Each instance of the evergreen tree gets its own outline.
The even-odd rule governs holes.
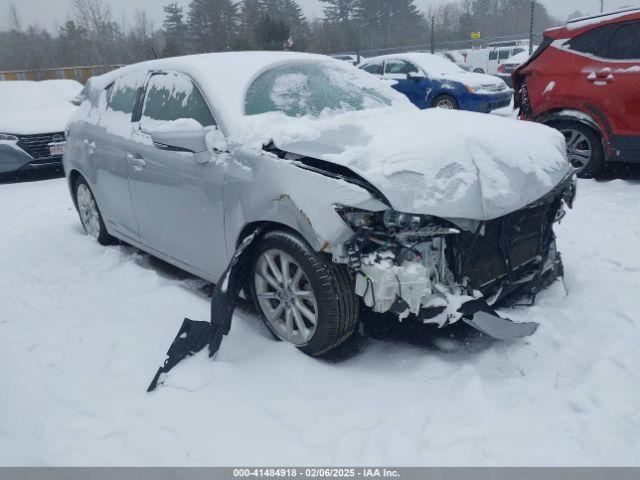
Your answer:
[[[233,45],[237,28],[238,14],[237,5],[230,0],[192,0],[189,5],[187,27],[192,50],[196,52],[228,51]]]
[[[268,50],[282,50],[285,43],[291,35],[291,31],[287,23],[281,19],[279,20],[274,18],[269,14],[265,14],[261,19],[257,27],[256,36],[261,49]]]
[[[163,51],[163,56],[177,56],[186,53],[186,25],[184,19],[184,9],[175,1],[173,1],[163,7],[165,13],[165,17],[163,21],[163,27],[166,41]]]
[[[303,12],[296,0],[261,0],[265,14],[271,17],[271,21],[282,21],[286,25],[294,44],[294,50],[304,50],[306,47],[306,37],[308,33],[308,25]],[[289,38],[288,36],[285,41]]]
[[[323,9],[325,21],[331,23],[343,23],[351,21],[354,17],[358,7],[359,0],[319,0],[324,4]]]
[[[236,49],[255,49],[260,48],[260,43],[258,39],[258,30],[265,14],[265,9],[262,0],[242,0],[239,5],[239,39],[235,42]]]

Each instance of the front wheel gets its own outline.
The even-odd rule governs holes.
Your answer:
[[[434,100],[433,107],[438,108],[452,110],[457,110],[459,107],[457,101],[453,97],[449,95],[443,94],[438,97]]]
[[[565,137],[567,149],[567,155],[570,162],[575,169],[577,174],[580,178],[593,178],[599,175],[604,168],[604,152],[600,138],[593,129],[583,124],[572,121],[557,121],[549,122],[548,125],[560,131]]]
[[[77,208],[85,233],[94,238],[102,245],[109,245],[114,243],[115,239],[108,234],[94,196],[87,182],[80,176],[75,183],[75,196]]]
[[[250,287],[252,297],[265,325],[277,339],[289,342],[308,355],[319,356],[335,348],[352,335],[356,328],[358,317],[358,303],[355,296],[353,280],[345,267],[331,263],[323,254],[316,252],[303,240],[295,234],[284,231],[274,231],[266,234],[259,246],[253,266],[253,276]]]

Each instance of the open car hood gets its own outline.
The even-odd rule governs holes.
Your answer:
[[[566,158],[564,137],[550,127],[482,114],[436,110],[380,109],[333,116],[331,121],[300,119],[280,124],[271,134],[274,145],[281,150],[303,156],[322,160],[346,167],[372,184],[388,199],[395,210],[408,213],[425,214],[446,218],[491,220],[520,209],[545,196],[572,171]]]

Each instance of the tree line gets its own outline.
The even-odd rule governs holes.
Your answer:
[[[175,0],[163,5],[164,17],[161,25],[154,25],[146,10],[137,10],[132,18],[117,22],[107,0],[70,0],[70,18],[54,33],[34,25],[24,26],[15,3],[10,4],[8,16],[10,24],[0,34],[0,70],[29,69],[70,66],[126,64],[153,58],[217,51],[262,50],[290,50],[326,53],[370,53],[409,46],[427,48],[433,38],[437,49],[467,47],[471,45],[470,32],[481,32],[484,39],[528,34],[531,0],[456,0],[425,11],[420,11],[413,0],[320,0],[323,5],[323,18],[308,19],[296,0],[192,0],[184,6]],[[562,22],[551,17],[543,5],[536,3],[534,23],[537,32]]]

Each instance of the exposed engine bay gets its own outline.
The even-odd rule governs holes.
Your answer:
[[[465,315],[463,304],[483,298],[490,305],[499,306],[520,301],[526,296],[531,304],[539,291],[563,274],[561,259],[556,247],[553,225],[564,217],[566,207],[572,207],[575,194],[575,178],[570,176],[545,197],[521,210],[491,221],[445,220],[433,217],[393,212],[368,212],[337,205],[336,210],[352,228],[355,234],[346,247],[347,262],[356,274],[356,292],[367,306],[379,313],[393,312],[402,320],[412,314],[427,323],[436,323],[442,326],[456,322]]]

